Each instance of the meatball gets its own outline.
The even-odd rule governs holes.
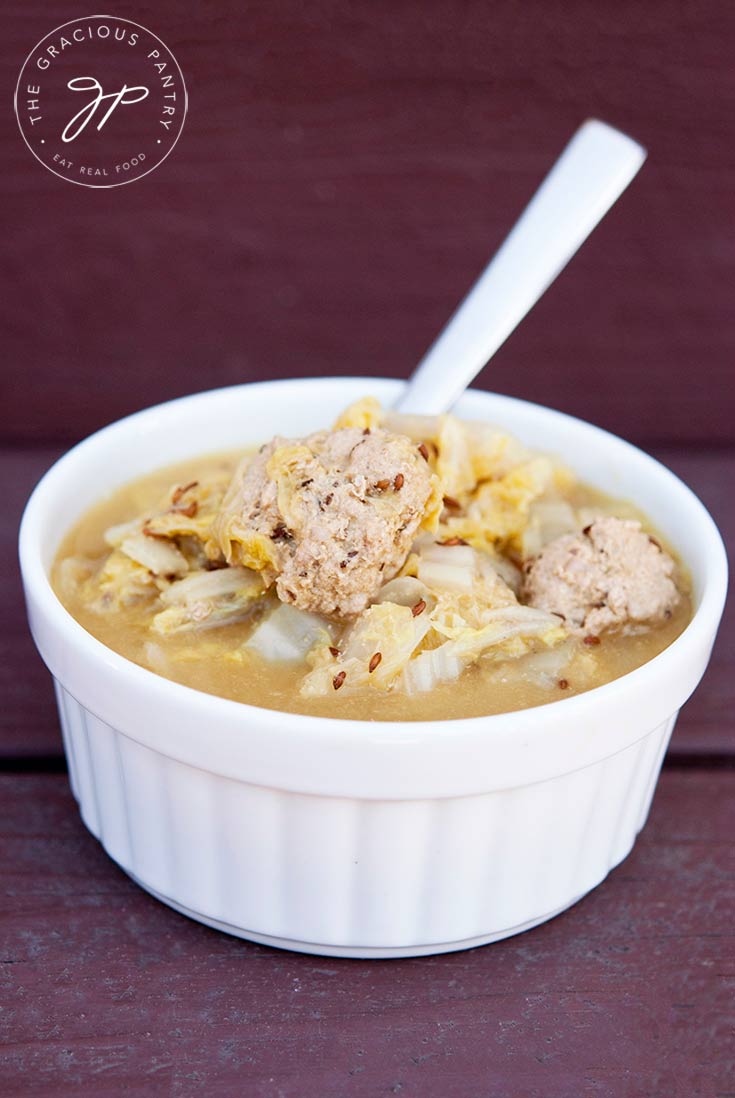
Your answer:
[[[522,597],[529,605],[560,615],[571,632],[596,635],[607,629],[628,629],[635,625],[658,622],[669,616],[680,598],[673,577],[675,563],[655,540],[643,532],[639,522],[602,516],[580,533],[564,535],[552,541],[525,568]]]
[[[275,581],[279,599],[305,610],[343,618],[355,617],[373,600],[382,584],[396,574],[404,561],[434,493],[434,479],[424,458],[410,439],[378,429],[345,428],[320,432],[298,441],[276,437],[236,472],[214,526],[214,535],[228,562],[262,569],[266,582]]]

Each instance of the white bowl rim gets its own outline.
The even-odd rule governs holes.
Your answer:
[[[473,396],[488,397],[507,407],[521,406],[538,410],[564,424],[582,425],[641,458],[677,484],[682,497],[696,516],[708,556],[701,597],[691,620],[677,639],[656,657],[611,682],[576,695],[508,713],[448,719],[409,721],[372,721],[307,715],[257,706],[216,696],[173,682],[115,652],[85,630],[63,606],[53,590],[42,560],[38,533],[46,500],[69,465],[107,433],[128,427],[162,411],[218,394],[235,393],[256,388],[305,387],[316,384],[361,384],[367,392],[376,386],[394,388],[396,395],[406,383],[395,379],[344,376],[325,378],[287,378],[209,389],[150,406],[113,422],[79,442],[57,460],[38,482],[26,505],[20,526],[19,551],[24,584],[56,626],[87,661],[102,661],[129,680],[131,688],[165,693],[212,719],[220,715],[230,724],[238,719],[244,724],[256,717],[260,723],[276,725],[287,715],[290,732],[336,743],[343,732],[377,746],[395,740],[395,731],[400,728],[400,737],[426,742],[428,738],[456,737],[460,731],[490,739],[496,734],[504,737],[548,723],[551,712],[569,722],[589,714],[591,704],[605,706],[619,694],[622,686],[634,685],[642,692],[655,680],[660,665],[676,658],[687,648],[709,643],[708,637],[714,634],[724,605],[727,583],[727,559],[721,536],[708,511],[688,486],[657,460],[625,440],[586,421],[533,402],[479,390],[468,390]]]

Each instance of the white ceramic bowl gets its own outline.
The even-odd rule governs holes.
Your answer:
[[[203,453],[260,442],[274,434],[299,435],[329,424],[345,405],[368,392],[392,404],[402,382],[355,378],[279,381],[208,392],[154,407],[107,427],[73,449],[44,476],[28,503],[21,528],[20,554],[30,622],[37,646],[55,680],[71,783],[86,825],[120,866],[155,896],[200,921],[252,940],[320,954],[385,957],[438,953],[500,939],[540,923],[577,901],[627,855],[647,815],[662,758],[679,708],[698,684],[709,657],[726,593],[726,558],[719,534],[701,503],[672,473],[638,450],[593,426],[538,406],[474,390],[464,395],[457,414],[502,425],[533,447],[557,453],[594,486],[637,503],[676,547],[693,578],[696,612],[690,625],[664,653],[619,680],[578,696],[504,716],[418,723],[343,721],[279,713],[210,696],[160,678],[103,646],[72,619],[49,587],[49,570],[62,535],[94,502],[120,485],[161,465]]]

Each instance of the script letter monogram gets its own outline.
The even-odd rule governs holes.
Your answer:
[[[90,76],[82,76],[70,80],[67,85],[70,90],[95,92],[94,97],[68,122],[61,135],[62,141],[68,143],[74,140],[85,128],[103,102],[110,100],[108,107],[95,128],[100,131],[117,106],[133,104],[146,98],[150,90],[144,86],[129,87],[125,85],[118,91],[105,94],[98,80]]]

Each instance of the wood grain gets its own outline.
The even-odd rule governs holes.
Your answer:
[[[3,486],[5,504],[0,515],[0,616],[3,624],[0,630],[0,693],[4,701],[0,711],[0,756],[60,755],[63,751],[51,680],[35,649],[28,626],[21,584],[17,552],[18,529],[24,504],[37,481],[59,455],[58,449],[0,451],[0,482]]]
[[[0,609],[5,627],[0,632],[0,687],[5,703],[0,714],[0,758],[61,755],[61,741],[49,677],[34,649],[26,622],[16,555],[17,529],[22,508],[35,482],[60,452],[56,449],[0,450],[0,478],[6,486],[6,506],[0,514],[0,574],[6,579],[0,586]],[[732,673],[735,650],[735,611],[728,605],[710,666],[702,683],[683,710],[672,739],[670,753],[710,755],[720,753],[735,754],[735,684]],[[735,543],[735,509],[731,489],[735,476],[735,452],[691,452],[676,447],[655,452],[697,492],[711,511],[729,545]]]
[[[5,337],[0,441],[72,441],[124,413],[192,390],[267,377],[346,374],[406,376],[495,249],[569,136],[585,117],[595,114],[628,131],[650,149],[650,159],[637,181],[496,359],[481,384],[567,410],[640,441],[732,442],[734,338],[730,288],[735,280],[732,226],[735,161],[732,120],[735,13],[729,0],[565,3],[560,0],[454,0],[450,3],[262,0],[191,4],[163,0],[155,6],[127,3],[124,14],[149,26],[173,48],[189,84],[190,110],[182,138],[167,163],[140,182],[107,192],[70,186],[42,168],[24,146],[10,109],[0,112],[4,228],[0,320]],[[0,44],[8,72],[16,73],[32,45],[71,14],[61,0],[35,0],[15,9]]]
[[[735,536],[735,389],[732,384],[735,154],[732,119],[735,12],[729,0],[589,0],[400,1],[264,0],[123,5],[122,15],[147,25],[175,51],[187,81],[191,108],[181,141],[166,164],[137,184],[107,192],[71,187],[44,170],[25,148],[9,105],[0,114],[3,225],[0,468],[5,504],[0,513],[0,1088],[3,1098],[189,1097],[304,1098],[407,1095],[425,1098],[541,1098],[598,1095],[620,1098],[733,1098],[735,1002],[733,803],[735,613],[729,607],[704,681],[680,717],[647,826],[629,858],[571,911],[526,935],[475,951],[410,961],[366,963],[304,957],[239,942],[180,917],[143,893],[113,864],[81,824],[64,775],[22,773],[61,765],[61,746],[50,681],[27,633],[14,547],[21,508],[34,482],[63,446],[129,411],[188,392],[241,381],[316,373],[406,376],[497,246],[573,130],[590,114],[618,125],[649,147],[649,161],[633,186],[493,362],[480,384],[567,410],[651,447],[702,496],[731,545]],[[6,11],[0,50],[11,84],[31,46],[74,14],[62,0],[34,0]]]
[[[735,756],[735,683],[732,676],[735,663],[735,606],[731,597],[726,603],[722,621],[709,666],[699,686],[682,711],[671,742],[670,754],[723,752]],[[655,450],[654,455],[685,481],[702,500],[717,524],[731,559],[735,538],[735,500],[732,489],[735,479],[735,452],[694,452],[670,447]]]
[[[649,821],[632,854],[604,883],[569,912],[527,934],[478,950],[423,959],[379,963],[312,958],[251,945],[205,929],[155,902],[126,878],[82,827],[63,777],[0,777],[0,933],[2,993],[0,1067],[5,1098],[31,1094],[58,1098],[90,1091],[97,1098],[117,1098],[120,1094],[280,1096],[284,1098],[323,1098],[327,1095],[411,1095],[426,1098],[604,1095],[661,1097],[730,1094],[733,1074],[735,943],[731,916],[735,895],[733,774],[664,773]]]

